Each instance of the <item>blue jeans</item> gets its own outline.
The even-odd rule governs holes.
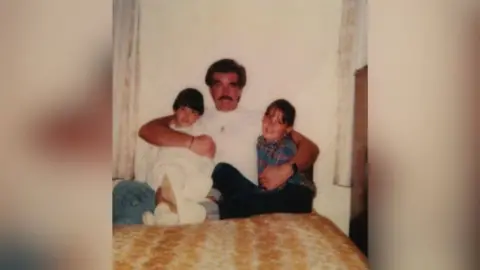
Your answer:
[[[113,190],[113,204],[112,202],[113,225],[122,225],[143,224],[142,217],[144,212],[149,211],[153,212],[156,206],[155,203],[155,192],[148,184],[136,181],[123,181],[118,183]]]

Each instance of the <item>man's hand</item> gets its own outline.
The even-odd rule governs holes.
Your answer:
[[[260,182],[267,190],[271,190],[276,188],[280,186],[285,183],[288,179],[288,178],[292,176],[293,172],[291,165],[287,163],[279,166],[270,166],[266,167],[259,177]]]
[[[207,157],[211,158],[215,157],[216,147],[215,143],[211,137],[206,135],[202,135],[194,137],[193,141],[189,149],[198,155]]]

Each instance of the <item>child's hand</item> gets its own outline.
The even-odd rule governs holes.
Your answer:
[[[292,174],[293,172],[291,167],[288,163],[278,166],[270,166],[266,167],[259,177],[260,182],[267,190],[271,190],[276,188],[280,186],[285,183]]]

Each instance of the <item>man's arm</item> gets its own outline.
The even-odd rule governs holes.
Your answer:
[[[300,133],[292,130],[291,135],[297,147],[297,152],[293,159],[292,159],[290,163],[295,163],[297,166],[299,171],[304,171],[313,165],[319,155],[320,151],[317,145],[309,139]]]
[[[204,135],[196,136],[196,137],[180,132],[174,130],[170,128],[170,124],[173,119],[173,116],[167,116],[161,118],[155,119],[143,125],[140,129],[138,135],[148,143],[158,146],[177,147],[183,147],[188,148],[195,153],[202,156],[213,158],[215,154],[215,144],[209,136]]]
[[[140,129],[138,134],[142,139],[151,144],[159,146],[178,147],[184,147],[188,148],[193,140],[193,137],[184,133],[179,132],[171,129],[169,125],[173,119],[173,115],[155,119],[143,125]]]

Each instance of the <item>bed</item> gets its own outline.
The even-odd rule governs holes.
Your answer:
[[[368,265],[364,256],[344,234],[328,219],[320,215],[313,214],[279,214],[263,215],[245,219],[208,221],[202,224],[172,227],[162,227],[137,225],[129,226],[118,226],[113,228],[114,269],[120,270],[135,269],[165,269],[170,270],[205,269],[209,270],[220,269],[224,270],[235,269],[241,270],[260,269],[288,270],[317,269],[368,269]]]

